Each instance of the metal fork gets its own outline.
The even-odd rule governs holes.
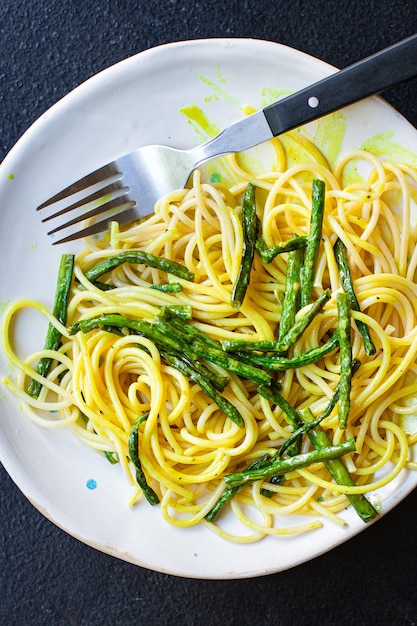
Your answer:
[[[417,34],[343,69],[304,89],[284,98],[260,111],[235,123],[207,142],[190,150],[183,150],[161,145],[147,145],[118,158],[77,181],[39,206],[36,210],[45,210],[48,206],[51,211],[42,221],[48,221],[73,212],[73,217],[50,230],[47,235],[53,235],[74,225],[76,229],[60,239],[53,239],[53,245],[104,232],[113,220],[121,224],[142,218],[151,213],[157,199],[171,191],[185,186],[193,170],[209,160],[235,152],[243,151],[308,122],[401,83],[417,75]],[[79,228],[79,223],[87,219],[102,218],[83,228]]]

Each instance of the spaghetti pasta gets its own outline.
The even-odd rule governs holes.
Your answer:
[[[237,182],[230,186],[202,181],[201,172],[195,171],[191,187],[173,192],[158,202],[152,216],[122,231],[114,224],[108,238],[92,240],[77,254],[65,328],[41,304],[29,299],[15,303],[6,312],[3,325],[4,351],[20,372],[14,381],[4,377],[3,382],[20,399],[28,416],[41,426],[70,428],[77,437],[95,450],[111,454],[132,486],[131,505],[143,499],[129,454],[129,437],[138,416],[146,415],[135,432],[142,473],[160,503],[160,511],[164,521],[184,528],[200,523],[231,542],[250,543],[268,535],[282,536],[311,531],[325,520],[341,525],[346,523],[340,514],[349,504],[348,497],[357,494],[372,494],[406,470],[416,469],[413,451],[417,433],[409,427],[417,402],[417,226],[413,223],[417,189],[417,169],[380,160],[365,151],[348,152],[331,168],[314,145],[310,145],[311,162],[287,166],[285,147],[275,138],[276,167],[258,176],[246,170],[236,155],[229,158],[229,168],[234,168]],[[240,470],[265,455],[273,457],[294,430],[282,407],[258,391],[259,383],[226,368],[220,363],[205,363],[201,354],[195,365],[218,386],[220,396],[240,414],[243,423],[234,423],[199,381],[176,367],[159,343],[133,328],[105,326],[104,321],[120,315],[154,327],[162,309],[192,312],[192,319],[182,321],[206,337],[206,350],[238,341],[277,342],[286,286],[288,251],[278,255],[268,264],[255,252],[245,298],[237,310],[230,298],[239,272],[244,236],[241,223],[242,195],[248,183],[257,186],[256,207],[264,244],[271,248],[296,237],[306,237],[310,220],[312,179],[324,180],[326,188],[323,223],[313,282],[314,301],[328,289],[323,305],[285,355],[294,358],[316,348],[338,329],[337,296],[343,288],[334,247],[338,239],[345,247],[358,307],[351,310],[351,358],[360,360],[360,367],[348,381],[349,399],[344,395],[344,424],[339,423],[337,401],[319,425],[335,445],[353,438],[357,449],[343,458],[353,484],[336,484],[323,462],[285,473],[285,479],[275,484],[259,480],[237,492],[228,511],[242,526],[243,531],[231,531],[219,522],[205,519],[226,488],[224,476]],[[296,412],[308,409],[315,418],[323,412],[336,391],[341,371],[348,375],[333,344],[329,352],[310,364],[267,374],[280,384],[280,394]],[[34,307],[62,333],[59,351],[39,351],[21,360],[13,351],[13,319],[25,307]],[[189,277],[173,276],[163,268],[130,261],[114,266],[97,279],[90,269],[122,252],[139,251],[185,265]],[[53,365],[46,379],[33,371],[38,359],[52,356]],[[89,331],[70,332],[71,325],[94,318],[103,321]],[[361,324],[369,330],[376,354],[366,353],[359,329]],[[43,384],[38,399],[25,393],[32,377]],[[312,305],[308,304],[292,316],[292,322],[300,319]],[[308,436],[301,439],[301,453],[312,449]]]

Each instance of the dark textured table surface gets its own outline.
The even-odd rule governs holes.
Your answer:
[[[332,551],[292,570],[267,577],[230,581],[187,580],[142,569],[99,552],[75,540],[44,518],[25,498],[0,467],[0,625],[104,626],[108,624],[241,625],[252,624],[313,625],[348,624],[373,625],[417,624],[416,558],[417,550],[416,491],[406,500],[365,532]],[[341,67],[417,31],[417,7],[414,0],[315,0],[224,0],[218,3],[211,0],[0,0],[0,160],[36,118],[78,84],[109,65],[157,44],[184,39],[226,36],[260,38],[284,43]],[[384,97],[417,127],[417,80],[390,91]]]

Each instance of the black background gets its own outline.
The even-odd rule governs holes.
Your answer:
[[[19,491],[0,466],[0,625],[102,626],[124,624],[163,625],[296,625],[408,625],[417,624],[416,572],[417,540],[416,492],[362,534],[325,555],[289,571],[265,577],[227,581],[188,580],[145,570],[98,552],[72,538],[41,516]],[[147,48],[171,41],[210,37],[247,37],[265,39],[283,43],[342,67],[417,31],[417,6],[414,0],[326,0],[224,1],[125,0],[0,0],[0,161],[37,117],[74,87],[105,67]],[[413,125],[417,126],[417,79],[384,95]],[[8,259],[1,258],[3,270]]]

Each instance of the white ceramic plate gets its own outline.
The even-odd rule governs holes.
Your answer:
[[[80,244],[53,248],[34,209],[39,203],[79,177],[118,155],[147,143],[165,143],[181,147],[196,145],[203,139],[179,112],[182,107],[196,103],[221,128],[242,117],[241,104],[262,107],[264,90],[296,90],[333,72],[333,68],[304,54],[274,43],[254,40],[218,39],[175,43],[149,50],[113,66],[84,83],[44,114],[19,141],[0,167],[0,239],[4,267],[0,281],[0,306],[21,297],[36,298],[50,307],[53,299],[59,257],[63,251],[75,251]],[[200,578],[237,578],[261,575],[284,570],[326,552],[364,529],[364,525],[351,510],[346,512],[348,528],[340,528],[325,522],[323,528],[300,537],[269,538],[250,546],[227,543],[202,527],[181,530],[167,526],[155,509],[144,505],[129,509],[126,503],[130,493],[120,470],[61,430],[45,430],[32,424],[19,409],[16,399],[1,389],[0,451],[2,463],[22,492],[45,516],[72,535],[102,551],[150,569],[182,576]],[[401,116],[380,99],[372,99],[344,110],[348,124],[343,148],[357,147],[380,132],[391,143],[390,149],[417,154],[417,133]],[[404,473],[383,494],[383,513],[388,512],[417,485],[417,473]],[[19,331],[19,340],[26,354],[43,344],[45,321],[36,316],[27,327]],[[10,366],[1,354],[1,374],[10,374]],[[90,478],[97,482],[94,490],[86,488]]]

